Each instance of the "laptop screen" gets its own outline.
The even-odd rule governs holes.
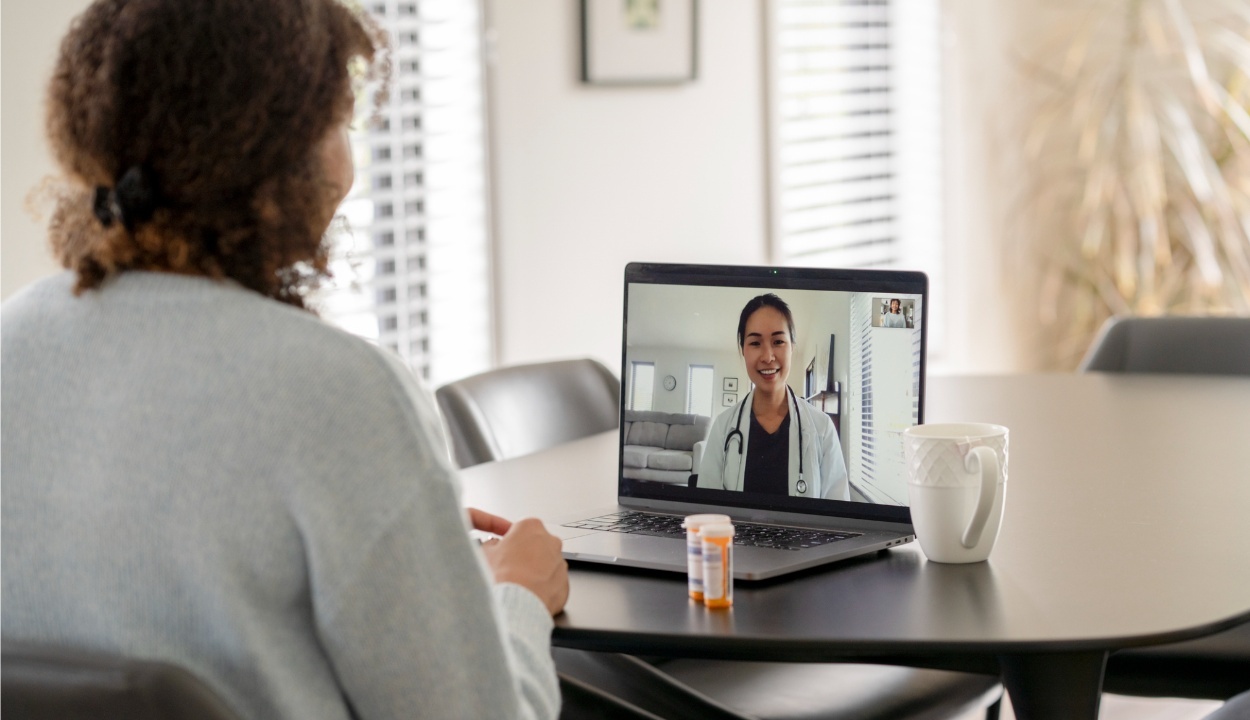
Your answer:
[[[621,496],[908,522],[906,473],[901,442],[902,430],[923,420],[928,278],[917,272],[643,264],[630,264],[626,271],[620,469]]]

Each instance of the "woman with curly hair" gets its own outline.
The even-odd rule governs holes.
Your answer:
[[[353,180],[346,130],[358,88],[387,76],[386,41],[373,22],[336,0],[97,0],[73,24],[60,49],[45,108],[51,145],[66,177],[50,227],[52,248],[68,272],[32,285],[3,306],[3,635],[7,641],[35,641],[174,662],[204,679],[242,716],[256,718],[555,717],[560,698],[550,656],[551,619],[568,597],[567,569],[555,539],[534,519],[516,523],[462,508],[433,402],[397,358],[323,323],[304,307],[307,293],[327,272],[326,229]],[[467,535],[471,526],[503,537],[481,549]]]

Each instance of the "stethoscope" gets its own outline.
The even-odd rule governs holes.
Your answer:
[[[803,459],[803,448],[802,419],[797,399],[792,389],[787,386],[787,391],[793,406],[798,425],[799,445],[799,473],[795,488],[799,494],[806,494],[807,485],[804,478]],[[730,442],[736,438],[740,457],[743,453],[743,434],[740,429],[743,413],[748,402],[745,398],[739,407],[735,424],[726,437],[724,451],[727,455]]]

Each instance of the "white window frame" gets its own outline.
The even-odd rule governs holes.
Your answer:
[[[651,361],[631,361],[629,371],[629,391],[628,396],[629,400],[628,409],[633,410],[651,411],[654,407],[655,391],[655,363]],[[647,408],[637,408],[638,394],[638,376],[640,367],[646,367],[650,369],[651,380],[648,395],[650,401]]]
[[[695,376],[696,370],[706,370],[711,378],[708,391],[708,408],[707,417],[711,417],[716,408],[715,367],[711,364],[688,364],[687,372],[686,395],[686,414],[704,415],[695,411],[693,405],[695,390]]]

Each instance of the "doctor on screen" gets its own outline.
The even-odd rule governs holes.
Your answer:
[[[837,431],[829,417],[798,396],[787,385],[795,336],[793,317],[787,303],[772,293],[753,297],[742,310],[737,333],[739,347],[754,389],[737,405],[724,411],[712,424],[698,474],[697,487],[849,501],[847,471]]]

